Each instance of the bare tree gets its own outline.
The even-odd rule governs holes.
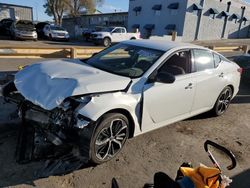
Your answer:
[[[86,9],[86,10],[88,13],[92,13],[95,12],[97,4],[98,5],[99,5],[105,1],[103,0],[65,0],[67,5],[67,10],[68,8],[69,13],[72,17],[76,17],[80,15],[81,10]]]
[[[99,5],[105,1],[103,0],[46,0],[44,5],[45,11],[49,16],[53,16],[54,18],[54,20],[57,25],[61,25],[62,23],[62,19],[64,14],[67,13],[73,17],[75,17],[75,18],[80,15],[81,10],[82,10],[86,9],[88,13],[92,13],[95,12],[96,9],[95,9],[97,5]]]
[[[64,14],[67,9],[67,7],[66,0],[46,0],[46,3],[44,4],[44,8],[46,8],[45,13],[46,13],[50,16],[53,16],[54,18],[55,24],[57,25],[61,25],[62,23],[63,14]]]

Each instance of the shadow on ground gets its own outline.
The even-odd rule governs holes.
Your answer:
[[[241,173],[237,175],[232,178],[233,180],[232,185],[231,183],[230,188],[249,188],[250,186],[250,169],[249,169],[245,171],[244,171]]]

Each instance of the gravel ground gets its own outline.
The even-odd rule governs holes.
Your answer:
[[[234,178],[234,182],[232,188],[250,188],[250,145],[249,147],[250,139],[250,85],[247,79],[244,77],[239,94],[225,115],[216,118],[212,118],[205,114],[177,123],[168,126],[129,140],[124,149],[116,159],[98,166],[85,168],[63,176],[52,176],[48,178],[40,179],[33,178],[36,170],[42,167],[43,163],[33,163],[26,165],[18,165],[15,161],[14,155],[15,151],[17,136],[17,129],[16,122],[10,122],[0,123],[0,187],[30,187],[34,186],[41,187],[88,187],[93,188],[110,187],[111,179],[116,177],[121,187],[143,187],[144,183],[148,182],[152,182],[154,173],[158,171],[165,172],[174,178],[179,165],[186,161],[191,161],[196,167],[200,162],[211,166],[211,164],[203,148],[203,143],[208,139],[215,141],[232,150],[235,154],[237,159],[238,165],[236,169],[232,171],[225,171],[226,174]],[[0,99],[0,111],[2,120],[13,110],[13,106],[3,105],[3,101]],[[223,166],[228,165],[228,160],[219,154],[217,154],[218,159]]]

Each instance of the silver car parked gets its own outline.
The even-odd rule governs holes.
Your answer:
[[[33,22],[26,20],[18,20],[20,21],[13,22],[11,26],[11,37],[14,39],[26,39],[37,40],[37,34],[35,26],[33,23]]]

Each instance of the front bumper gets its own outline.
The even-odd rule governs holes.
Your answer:
[[[37,35],[26,35],[20,34],[16,34],[16,38],[21,39],[26,39],[29,40],[27,39],[33,40],[37,40]]]
[[[60,35],[52,34],[52,38],[55,40],[69,40],[70,39],[69,35]]]

